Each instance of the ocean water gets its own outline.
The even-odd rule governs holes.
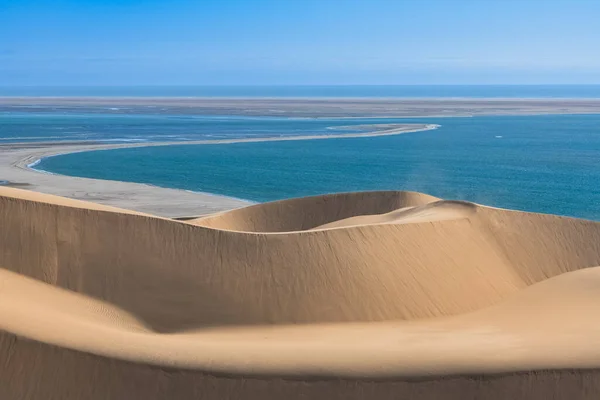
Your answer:
[[[44,159],[38,167],[49,172],[94,178],[122,180],[226,195],[256,201],[265,201],[324,193],[363,190],[411,190],[423,192],[447,199],[462,199],[499,207],[572,216],[600,220],[600,115],[547,115],[543,116],[499,116],[464,118],[432,118],[402,119],[401,122],[432,123],[442,125],[436,130],[381,137],[179,146],[135,148],[71,154]],[[277,124],[288,125],[287,131],[297,132],[309,127],[321,132],[336,124],[348,124],[348,120],[276,120]],[[268,126],[274,119],[254,118],[255,124]],[[167,124],[156,130],[168,134]],[[386,124],[390,120],[376,120]]]
[[[307,97],[362,97],[417,98],[456,97],[479,98],[600,98],[600,85],[334,85],[292,86],[288,85],[270,86],[260,86],[103,86],[99,87],[89,86],[43,86],[21,87],[0,86],[0,96],[52,96],[149,97]]]

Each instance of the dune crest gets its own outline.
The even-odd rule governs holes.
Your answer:
[[[600,324],[590,317],[600,306],[600,232],[600,222],[498,209],[410,192],[364,192],[335,194],[259,204],[206,217],[180,221],[14,189],[0,188],[0,359],[2,363],[0,397],[8,399],[149,398],[226,398],[230,397],[395,398],[418,392],[426,399],[443,395],[527,398],[550,393],[580,396],[600,393],[600,347],[594,345]],[[492,378],[472,378],[486,373]]]

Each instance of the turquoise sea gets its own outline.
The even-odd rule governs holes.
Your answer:
[[[323,193],[362,190],[395,189],[420,191],[447,199],[465,199],[492,206],[572,216],[600,220],[600,115],[501,116],[464,118],[427,118],[392,120],[316,120],[228,117],[181,118],[176,116],[120,116],[115,121],[96,115],[65,115],[48,123],[48,115],[10,116],[4,118],[21,118],[19,136],[61,136],[63,131],[87,140],[164,140],[195,139],[207,135],[238,137],[269,134],[274,135],[331,133],[331,127],[353,124],[403,122],[441,124],[437,130],[380,137],[205,145],[192,145],[122,149],[71,154],[44,159],[37,168],[56,173],[94,178],[130,181],[219,194],[256,201],[264,201]],[[0,123],[0,137],[8,138],[7,123]]]

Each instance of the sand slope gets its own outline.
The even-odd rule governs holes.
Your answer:
[[[553,398],[597,398],[600,393],[600,338],[600,323],[593,317],[600,308],[600,267],[600,235],[600,223],[569,218],[496,209],[465,202],[445,201],[426,195],[407,192],[346,193],[262,204],[189,221],[177,221],[14,189],[0,188],[0,379],[1,399],[215,398]]]

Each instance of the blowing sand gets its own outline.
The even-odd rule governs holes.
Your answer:
[[[423,194],[407,192],[371,192],[338,194],[266,203],[183,221],[11,188],[0,189],[0,399],[280,399],[564,399],[597,399],[600,394],[600,325],[596,318],[600,305],[600,223],[576,219],[498,209],[467,202],[445,201]]]

